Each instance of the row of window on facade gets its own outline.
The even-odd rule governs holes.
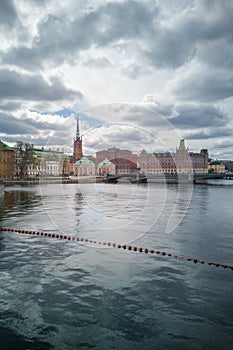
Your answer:
[[[26,165],[24,175],[31,177],[40,175],[44,176],[48,175],[55,176],[66,175],[87,176],[111,174],[122,174],[131,173],[139,170],[145,174],[166,172],[167,173],[186,173],[191,171],[196,172],[208,172],[208,150],[203,150],[199,153],[188,152],[182,143],[175,153],[163,152],[165,153],[149,153],[144,150],[138,155],[128,150],[121,150],[117,148],[110,148],[107,150],[96,152],[96,158],[92,157],[83,157],[72,164],[69,157],[64,155],[62,152],[57,152],[57,157],[52,156],[44,157],[41,156],[41,151],[37,151],[37,163],[33,165]],[[5,151],[1,159],[5,160],[3,168],[4,178],[11,178],[14,176],[20,176],[19,160],[15,156],[14,150],[8,147]],[[47,152],[43,150],[43,156]]]

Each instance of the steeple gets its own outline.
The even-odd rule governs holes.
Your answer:
[[[79,117],[77,118],[77,122],[76,137],[76,141],[80,141],[81,140],[79,128]]]
[[[73,145],[73,154],[71,162],[73,163],[79,160],[83,157],[82,144],[82,137],[80,136],[79,125],[79,118],[77,118],[77,122],[76,135]]]
[[[182,151],[186,151],[186,149],[184,139],[181,139],[180,142],[179,149],[177,150]]]

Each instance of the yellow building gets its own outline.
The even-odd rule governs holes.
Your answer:
[[[220,173],[225,173],[226,169],[224,163],[220,161],[216,160],[215,161],[211,161],[209,164],[208,168],[209,172]]]

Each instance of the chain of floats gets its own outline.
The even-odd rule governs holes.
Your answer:
[[[131,251],[143,253],[148,254],[155,254],[163,256],[173,257],[173,258],[182,260],[191,261],[196,264],[196,263],[205,264],[211,265],[217,267],[222,267],[225,269],[229,269],[233,270],[233,265],[222,264],[218,262],[206,261],[195,258],[181,256],[163,251],[145,248],[130,245],[114,243],[110,242],[102,242],[85,238],[76,237],[71,235],[61,234],[50,233],[41,231],[34,231],[17,229],[0,227],[0,231],[20,233],[21,234],[26,234],[45,237],[58,239],[63,240],[74,241],[94,244],[99,245],[112,247]]]

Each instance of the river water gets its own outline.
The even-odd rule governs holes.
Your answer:
[[[0,329],[1,349],[141,349],[233,349],[233,273],[231,269],[186,261],[179,258],[135,252],[111,247],[5,232],[0,232]],[[142,185],[120,184],[59,184],[30,187],[8,187],[0,202],[0,226],[5,227],[69,234],[103,242],[125,243],[148,248],[163,250],[177,255],[233,265],[233,213],[232,209],[233,181],[228,180],[193,186],[186,184],[179,185],[153,184]]]

